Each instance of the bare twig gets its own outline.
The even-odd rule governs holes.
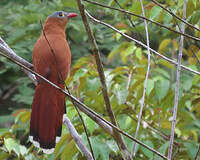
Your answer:
[[[168,158],[157,151],[150,147],[138,140],[133,137],[120,129],[119,128],[115,126],[111,123],[103,118],[99,115],[84,104],[78,100],[78,99],[71,95],[67,92],[59,87],[42,76],[32,70],[24,65],[19,61],[17,59],[13,59],[5,54],[0,53],[0,55],[1,55],[8,58],[10,60],[21,67],[22,67],[31,73],[40,78],[51,85],[57,89],[61,92],[65,94],[69,99],[70,101],[74,101],[74,102],[79,109],[88,112],[84,112],[87,114],[88,113],[89,118],[92,114],[94,116],[90,118],[97,120],[96,119],[103,121],[102,125],[100,125],[101,127],[105,126],[105,124],[107,125],[106,131],[108,132],[113,128],[125,136],[132,140],[137,142],[139,144],[146,148],[152,152],[165,159],[169,159]],[[108,127],[107,126],[111,126],[110,128]]]
[[[198,155],[200,151],[200,146],[199,144],[198,149],[195,156],[195,160],[198,160]]]
[[[89,18],[93,20],[95,22],[103,25],[108,27],[109,28],[120,34],[124,37],[131,40],[145,48],[148,48],[147,45],[146,45],[139,41],[131,37],[126,34],[123,33],[111,25],[101,21],[97,19],[92,16],[86,11],[85,11]],[[175,65],[179,64],[178,63],[169,58],[165,56],[150,48],[150,51],[163,59]],[[190,72],[195,74],[200,75],[200,72],[194,70],[190,68],[183,65],[181,65],[182,68]]]
[[[143,35],[139,34],[141,33],[139,32],[131,19],[131,18],[130,14],[125,13],[125,14],[133,28],[135,28],[136,31],[141,38],[143,42],[144,43],[145,43],[145,39],[144,39]],[[119,9],[123,9],[124,11],[124,9],[117,0],[114,0],[116,4],[121,8]]]
[[[142,114],[145,100],[145,97],[147,85],[148,79],[150,68],[151,60],[151,56],[149,42],[149,37],[147,23],[145,19],[144,21],[145,29],[146,37],[147,45],[148,61],[147,71],[146,73],[144,85],[143,94],[141,102],[141,106],[140,111],[138,118],[136,130],[135,134],[135,138],[137,138],[140,126]],[[133,156],[135,156],[134,153],[135,155],[135,150],[136,144],[137,143],[133,142],[132,153]],[[145,17],[145,13],[143,5],[143,1],[141,0],[140,0],[142,11],[143,16]]]
[[[192,28],[198,30],[200,33],[200,29],[191,24],[185,20],[186,19],[181,18],[165,7],[160,4],[160,3],[155,0],[152,0],[152,2],[153,2],[164,10],[166,11],[174,17],[182,22],[186,24]]]
[[[171,131],[170,142],[168,152],[168,159],[170,159],[171,160],[172,158],[174,137],[176,121],[177,112],[178,108],[179,92],[180,79],[181,65],[182,53],[184,40],[184,36],[181,35],[179,50],[178,63],[177,68],[177,72],[176,85],[175,92],[174,107],[173,114],[172,127]],[[186,8],[187,0],[184,0],[183,11],[183,19],[187,18],[186,17]],[[182,22],[181,31],[182,32],[184,32],[185,28],[185,24],[183,23]]]
[[[84,154],[87,159],[90,160],[94,160],[92,155],[84,144],[81,138],[77,132],[73,125],[67,116],[65,116],[63,121],[64,123],[67,127],[70,133],[73,133],[72,136],[77,145]]]
[[[162,24],[147,18],[143,16],[138,15],[134,13],[121,9],[116,8],[109,6],[96,2],[88,0],[83,0],[85,1],[89,3],[90,3],[103,7],[119,11],[124,13],[129,14],[136,17],[140,18],[144,20],[146,20],[161,27],[162,27],[171,31],[178,34],[183,35],[188,38],[195,40],[200,41],[200,38],[196,37],[183,33],[180,32],[172,29]]]
[[[169,139],[171,138],[160,130],[156,128],[160,126],[157,125],[155,126],[150,123],[142,117],[141,119],[143,124],[146,126],[151,130],[152,130],[152,132],[159,134],[162,138],[168,141],[169,141]],[[132,112],[136,115],[137,115],[136,111],[133,110],[131,106],[131,105],[126,102],[125,103],[125,104],[128,108],[128,110],[132,110]],[[137,122],[139,120],[135,118],[129,113],[128,112],[128,116],[133,120]],[[174,144],[178,146],[179,144],[178,142],[174,141]],[[127,113],[126,111],[125,113]]]
[[[100,57],[100,54],[97,46],[96,41],[88,23],[86,15],[84,10],[84,6],[82,4],[81,0],[77,0],[78,5],[82,18],[85,28],[87,32],[93,49],[93,53],[94,53],[97,66],[97,69],[99,74],[101,85],[103,95],[106,108],[107,111],[112,124],[116,126],[117,126],[117,123],[113,112],[112,109],[109,98],[107,90],[106,81],[102,64]],[[121,151],[122,155],[126,160],[130,160],[132,159],[131,154],[130,154],[126,145],[120,133],[115,130],[114,131],[114,136],[113,136],[118,145],[118,146]]]
[[[128,91],[132,78],[133,74],[133,70],[131,70],[128,76],[127,84],[126,88]]]

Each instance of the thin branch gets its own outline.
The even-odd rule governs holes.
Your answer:
[[[23,64],[29,68],[33,68],[33,65],[22,58],[16,55],[15,53],[7,44],[1,37],[0,35],[0,52],[2,52],[2,53],[7,55],[12,59],[14,59],[18,61]],[[25,71],[22,67],[22,69],[32,81],[36,86],[37,84],[37,82],[34,74],[31,74],[29,71],[28,73],[26,69]]]
[[[164,133],[160,130],[155,127],[159,127],[160,126],[155,126],[150,123],[143,118],[141,118],[142,122],[145,126],[151,130],[152,130],[152,132],[159,134],[162,138],[168,141],[169,141],[170,137]],[[128,108],[128,110],[132,110],[133,114],[137,115],[136,111],[133,110],[131,106],[131,105],[126,102],[125,103],[125,104]],[[132,120],[133,120],[137,122],[139,120],[135,118],[129,113],[128,114],[128,115]],[[175,141],[174,144],[178,146],[180,145],[179,143]],[[126,111],[125,113],[127,113]]]
[[[132,41],[133,41],[138,44],[147,49],[148,48],[147,45],[143,44],[142,42],[135,39],[131,37],[124,33],[123,33],[111,25],[101,21],[97,19],[92,16],[85,10],[86,13],[88,17],[94,21],[95,22],[103,25],[106,26],[111,29],[120,34],[124,37]],[[150,47],[150,51],[163,59],[175,65],[178,65],[178,63],[171,59],[159,53],[151,48]],[[194,70],[190,68],[183,65],[180,66],[183,68],[183,69],[195,74],[200,75],[200,72]]]
[[[33,65],[22,58],[16,55],[15,53],[7,44],[1,37],[0,35],[0,45],[1,43],[0,48],[0,52],[1,52],[9,56],[10,58],[15,59],[23,64],[29,68],[31,68],[32,70],[33,66]]]
[[[119,128],[115,126],[111,123],[103,118],[99,115],[84,104],[78,100],[78,99],[71,95],[67,92],[56,85],[45,78],[39,74],[35,72],[26,66],[16,59],[12,59],[12,58],[5,54],[0,53],[0,55],[1,55],[7,58],[13,62],[21,67],[22,67],[31,73],[40,78],[51,85],[57,89],[61,92],[65,94],[69,99],[70,101],[74,101],[74,102],[79,109],[84,111],[87,110],[86,114],[89,113],[88,116],[92,115],[96,118],[93,119],[98,119],[104,122],[104,123],[101,124],[105,124],[112,127],[111,129],[113,128],[125,136],[141,145],[152,152],[165,159],[169,159],[168,158],[152,148],[148,146],[140,141],[136,139]],[[106,129],[107,132],[110,131],[108,127]],[[101,125],[101,127],[103,126],[105,125]],[[0,45],[1,47],[1,43]]]
[[[172,160],[173,147],[174,137],[176,121],[177,112],[178,108],[179,92],[180,79],[181,67],[181,63],[183,47],[184,40],[184,36],[181,36],[179,50],[178,60],[177,71],[176,85],[175,92],[174,107],[173,114],[172,127],[171,131],[170,142],[168,152],[168,159]],[[186,17],[186,10],[187,0],[184,0],[183,11],[183,19],[187,18]],[[182,22],[181,31],[182,32],[184,32],[185,28],[185,24],[183,23]]]
[[[62,117],[64,118],[63,121],[64,123],[67,127],[70,133],[73,133],[72,136],[75,142],[79,148],[84,154],[87,159],[90,160],[94,160],[92,155],[84,144],[81,138],[77,132],[73,125],[67,116]]]
[[[198,30],[200,33],[200,29],[191,24],[185,20],[186,19],[181,18],[165,7],[160,4],[160,3],[155,0],[152,0],[152,2],[153,2],[164,10],[166,11],[174,17],[182,22],[186,24],[192,28]]]
[[[200,151],[200,146],[199,144],[198,149],[195,156],[195,160],[198,160],[198,155]]]
[[[101,87],[103,95],[106,108],[107,111],[112,124],[116,126],[117,126],[117,124],[110,102],[108,94],[107,89],[106,81],[102,64],[99,51],[97,46],[96,41],[88,23],[84,8],[84,7],[82,4],[81,0],[77,0],[78,5],[83,22],[92,46],[95,57],[96,62],[101,84]],[[131,154],[130,154],[121,134],[115,130],[114,131],[114,138],[117,143],[119,148],[121,152],[123,157],[127,160],[131,160],[132,159]]]
[[[143,94],[141,104],[140,112],[138,118],[137,126],[135,134],[135,138],[137,138],[140,126],[143,110],[144,105],[145,101],[145,97],[147,85],[149,75],[151,60],[151,56],[149,42],[149,37],[147,23],[145,19],[144,21],[145,29],[146,37],[147,45],[148,61],[147,71],[146,73],[144,85]],[[144,1],[140,0],[142,11],[143,16],[145,17],[145,13],[144,9],[143,2]],[[134,141],[132,149],[132,154],[134,157],[135,155],[134,156],[135,150],[136,144]]]
[[[138,15],[134,13],[121,9],[116,8],[109,6],[96,2],[88,0],[83,0],[85,1],[92,4],[107,8],[119,11],[133,16],[140,18],[144,20],[146,20],[152,23],[164,28],[169,30],[180,35],[183,35],[188,38],[198,41],[200,41],[200,38],[196,37],[183,33],[180,32],[172,29],[162,24],[147,18],[143,16]]]
[[[200,60],[196,53],[194,51],[192,47],[191,46],[191,50],[193,55],[197,60],[200,65]],[[175,19],[176,24],[178,27],[181,32],[181,29],[177,21]],[[187,39],[185,39],[186,42],[189,46],[189,40]],[[170,8],[169,10],[171,11]]]
[[[125,14],[133,28],[135,28],[136,31],[139,35],[144,43],[145,43],[145,38],[144,40],[143,34],[142,36],[140,32],[139,32],[131,19],[131,16],[129,14],[125,13]],[[119,9],[123,9],[124,11],[124,9],[117,0],[114,0],[116,4],[121,8]]]
[[[126,88],[128,91],[129,89],[132,78],[133,74],[133,70],[132,69],[128,75],[128,78]]]

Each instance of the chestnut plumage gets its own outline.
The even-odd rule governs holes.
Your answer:
[[[70,18],[77,16],[77,14],[73,13],[69,13],[62,11],[56,11],[48,17],[44,25],[43,31],[41,35],[37,41],[34,46],[32,58],[33,58],[34,70],[35,71],[63,89],[65,88],[64,81],[67,77],[68,73],[70,69],[71,59],[71,54],[69,46],[66,40],[65,29],[67,23]],[[53,152],[56,144],[59,140],[61,136],[63,115],[66,113],[65,100],[65,95],[55,88],[49,84],[43,81],[37,77],[38,84],[36,87],[33,101],[32,106],[31,118],[30,123],[30,141],[37,147],[42,148],[43,152],[48,154]]]

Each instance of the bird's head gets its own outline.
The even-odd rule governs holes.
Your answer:
[[[60,24],[65,26],[69,19],[77,16],[77,14],[75,13],[70,13],[62,11],[55,11],[55,12],[48,16],[47,20],[56,21],[60,23]]]
[[[48,18],[57,18],[62,20],[72,18],[77,16],[77,14],[75,13],[69,13],[62,11],[55,11],[55,12],[48,16]]]

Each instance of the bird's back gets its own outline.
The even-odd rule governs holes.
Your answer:
[[[42,34],[35,44],[33,52],[33,58],[34,70],[38,73],[50,80],[54,82],[56,81],[54,80],[58,80],[58,73],[61,72],[62,74],[62,80],[65,80],[67,76],[70,67],[71,61],[71,53],[68,44],[66,40],[62,35],[46,34],[47,35]]]

